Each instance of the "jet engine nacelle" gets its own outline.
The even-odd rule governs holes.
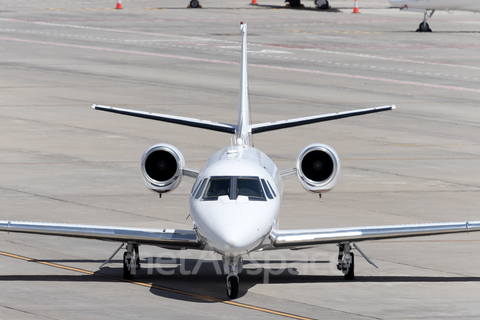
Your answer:
[[[144,182],[147,188],[158,193],[166,193],[172,191],[180,184],[183,173],[183,169],[185,166],[185,161],[181,152],[174,146],[167,144],[156,144],[145,151],[142,157],[141,164],[141,171]]]
[[[296,164],[297,174],[300,184],[308,191],[316,193],[325,193],[334,188],[338,180],[340,169],[340,163],[338,155],[330,146],[322,144],[311,144],[303,149],[298,156]]]

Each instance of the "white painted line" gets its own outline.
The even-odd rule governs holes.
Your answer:
[[[356,75],[327,72],[321,71],[273,66],[254,64],[247,64],[251,67],[269,69],[316,74],[348,78],[393,83],[442,89],[462,91],[480,93],[480,89],[476,89],[441,85],[417,82],[399,80]],[[195,61],[231,65],[240,65],[240,63],[221,60],[207,59],[165,54],[154,53],[138,51],[88,46],[49,42],[32,40],[28,40],[12,38],[0,37],[0,40],[29,43],[34,43],[42,45],[76,48],[101,51],[114,52],[158,57],[176,59]]]

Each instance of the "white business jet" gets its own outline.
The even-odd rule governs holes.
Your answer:
[[[435,11],[463,11],[480,12],[480,1],[476,0],[404,0],[389,0],[390,4],[395,7],[399,7],[401,11],[402,10],[424,13],[424,20],[420,23],[419,28],[415,31],[420,32],[432,32],[427,22],[427,18],[431,18]]]
[[[65,224],[0,221],[0,231],[85,238],[126,243],[123,262],[123,277],[131,280],[139,266],[139,245],[152,245],[170,249],[187,249],[210,250],[221,255],[227,280],[227,296],[233,299],[237,297],[239,289],[239,274],[242,269],[243,257],[254,251],[311,247],[326,244],[335,244],[339,246],[338,268],[348,280],[354,279],[354,248],[369,262],[373,264],[355,243],[363,241],[463,232],[480,231],[480,222],[436,223],[411,225],[358,227],[294,230],[279,230],[279,217],[282,192],[282,180],[290,176],[297,176],[301,184],[306,190],[320,195],[329,191],[336,185],[340,171],[340,162],[337,154],[331,147],[320,143],[308,145],[298,155],[295,168],[279,171],[273,161],[265,154],[251,145],[252,135],[264,132],[332,120],[392,110],[396,106],[385,106],[250,125],[247,68],[247,24],[241,24],[239,32],[242,36],[241,73],[238,121],[237,125],[96,105],[91,106],[97,110],[190,126],[233,134],[235,139],[235,145],[220,150],[207,161],[200,171],[186,169],[183,154],[175,147],[165,143],[154,145],[145,152],[141,160],[141,172],[147,188],[161,195],[172,191],[179,185],[184,175],[196,178],[190,197],[191,216],[193,225],[191,230],[132,228]],[[122,246],[105,262],[107,263],[120,250]]]

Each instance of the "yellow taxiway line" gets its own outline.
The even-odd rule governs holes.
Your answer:
[[[101,277],[133,284],[137,285],[171,292],[179,294],[185,295],[212,302],[217,302],[257,311],[280,316],[292,319],[307,320],[313,320],[310,318],[304,317],[287,313],[277,311],[269,309],[246,304],[228,300],[224,300],[210,296],[202,295],[166,287],[156,285],[148,283],[125,279],[118,277],[101,274],[86,270],[48,262],[0,251],[0,255],[13,258],[36,263],[53,267],[71,271]]]

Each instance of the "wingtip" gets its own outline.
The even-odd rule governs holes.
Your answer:
[[[391,110],[395,110],[396,108],[395,104],[394,106],[393,104],[391,107]]]
[[[95,104],[94,103],[91,107],[92,109],[96,109],[97,105]]]

